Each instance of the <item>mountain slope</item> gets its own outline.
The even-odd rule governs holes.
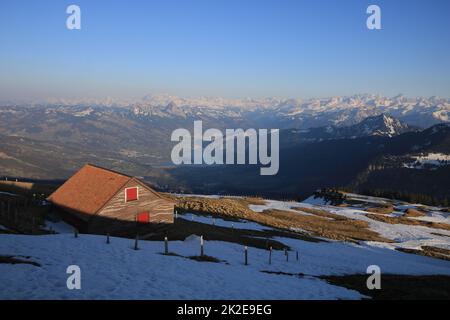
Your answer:
[[[325,187],[348,186],[357,187],[366,181],[363,177],[369,172],[384,170],[388,168],[399,171],[400,166],[407,178],[398,180],[395,185],[398,190],[419,192],[433,195],[437,198],[446,199],[450,193],[449,186],[450,177],[448,171],[448,166],[442,167],[439,179],[434,179],[432,174],[420,173],[429,179],[415,182],[413,176],[420,174],[414,169],[403,168],[403,162],[399,159],[406,159],[416,154],[434,152],[448,152],[450,144],[450,125],[437,125],[423,131],[409,132],[393,137],[376,135],[356,138],[338,139],[288,145],[280,150],[280,170],[276,176],[259,176],[259,166],[235,166],[203,167],[185,166],[170,170],[170,174],[180,183],[178,185],[197,193],[220,193],[251,194],[282,198],[300,198],[305,197],[316,189]],[[384,186],[388,186],[395,176],[386,175],[379,181]]]

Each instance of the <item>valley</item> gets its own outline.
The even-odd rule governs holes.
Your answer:
[[[449,202],[450,187],[447,181],[449,167],[447,162],[440,162],[439,166],[414,164],[430,155],[440,154],[444,157],[450,154],[450,132],[445,116],[449,106],[447,100],[431,99],[383,98],[369,95],[307,101],[277,100],[228,101],[224,100],[191,100],[168,96],[148,97],[133,105],[96,102],[86,106],[79,102],[75,106],[68,103],[26,106],[0,106],[0,174],[11,179],[21,178],[65,180],[85,163],[93,163],[143,178],[159,190],[190,193],[248,195],[287,199],[303,199],[320,187],[338,187],[351,191],[420,200],[430,204],[444,204]],[[202,122],[205,129],[280,127],[279,139],[280,149],[279,170],[276,175],[261,177],[256,165],[242,164],[235,166],[211,165],[174,165],[171,161],[171,153],[176,144],[170,139],[173,131],[180,128],[193,129],[194,120]],[[434,119],[431,127],[420,127],[421,121],[430,116]]]

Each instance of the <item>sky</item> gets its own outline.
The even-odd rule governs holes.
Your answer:
[[[433,96],[450,97],[450,0],[400,0],[391,1],[375,0],[177,0],[110,0],[39,0],[0,0],[0,100],[16,100],[56,98],[137,98],[149,94],[165,93],[189,97],[202,96],[219,96],[229,98],[256,97],[279,97],[302,98],[371,93],[392,96],[400,93],[409,96]],[[366,26],[367,8],[371,3],[381,7],[381,30],[369,30]],[[66,29],[67,7],[76,3],[81,9],[81,30]]]

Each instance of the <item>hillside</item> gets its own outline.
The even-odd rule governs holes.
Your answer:
[[[104,236],[82,234],[75,238],[70,227],[61,223],[47,222],[47,227],[60,233],[45,235],[21,235],[8,233],[6,228],[0,227],[0,280],[3,284],[0,294],[1,299],[266,299],[356,299],[367,298],[365,287],[367,266],[375,264],[381,268],[383,275],[383,299],[390,299],[405,296],[422,299],[427,297],[446,298],[450,296],[447,285],[450,281],[449,242],[449,217],[438,208],[395,202],[386,199],[347,194],[344,207],[325,204],[324,199],[312,197],[303,203],[255,199],[208,197],[191,195],[183,197],[179,205],[202,202],[205,210],[193,211],[187,208],[178,215],[174,228],[169,235],[169,255],[164,255],[164,242],[159,239],[139,241],[138,250],[134,250],[134,239],[111,237],[108,245]],[[382,237],[374,241],[334,239],[319,229],[308,229],[312,224],[299,225],[304,218],[320,221],[326,229],[326,221],[337,227],[332,229],[339,233],[339,223],[365,221],[368,227]],[[82,270],[81,290],[66,290],[66,267],[75,264]],[[291,227],[272,227],[270,220],[257,223],[258,217],[272,217],[276,210],[278,221],[288,214]],[[288,249],[286,258],[283,248],[274,247],[270,264],[268,249],[258,245],[257,239],[281,243]],[[222,209],[214,213],[207,209],[215,201],[225,201]],[[205,258],[200,258],[200,234],[205,237]],[[382,208],[393,205],[390,213],[378,213],[372,208]],[[418,287],[410,288],[404,279],[413,278]],[[248,266],[244,263],[244,242],[248,247]],[[399,220],[394,223],[376,219],[377,216]],[[177,239],[177,224],[185,235]],[[243,216],[238,209],[238,205],[249,214]],[[412,216],[412,208],[424,215]],[[220,234],[229,234],[229,238],[215,238]],[[349,275],[361,280],[351,282]],[[414,225],[406,221],[416,221]]]

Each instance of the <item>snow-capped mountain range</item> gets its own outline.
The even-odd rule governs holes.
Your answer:
[[[95,107],[116,107],[128,109],[136,116],[160,118],[205,118],[237,120],[256,127],[266,126],[284,128],[310,128],[331,125],[340,127],[356,124],[368,117],[384,114],[389,115],[411,125],[425,128],[437,123],[450,121],[450,99],[435,97],[426,97],[408,98],[401,95],[393,97],[385,97],[371,94],[307,99],[303,100],[297,99],[270,98],[260,99],[230,99],[210,97],[185,98],[164,94],[166,95],[147,95],[140,99],[130,100],[119,100],[110,98],[102,99],[90,99],[68,100],[51,99],[45,102],[36,103],[32,105],[55,107],[53,106],[66,107],[75,106],[88,108]],[[78,114],[84,110],[77,110]]]
[[[393,137],[407,132],[418,131],[416,127],[407,124],[386,114],[382,114],[369,117],[358,123],[353,125],[341,127],[331,125],[320,127],[305,129],[290,129],[283,131],[283,138],[282,142],[287,145],[305,142],[316,142],[326,140],[356,138],[370,136]]]
[[[230,117],[235,118],[244,117],[249,114],[267,124],[267,117],[282,128],[292,127],[296,128],[315,127],[328,125],[341,126],[346,126],[358,123],[366,118],[384,113],[414,126],[425,127],[441,122],[448,122],[450,114],[450,100],[436,97],[424,98],[407,98],[401,95],[390,98],[373,95],[357,95],[346,97],[336,97],[317,99],[300,100],[296,99],[281,99],[277,98],[230,100],[219,98],[208,98],[188,99],[171,96],[147,96],[142,102],[134,104],[133,111],[140,114],[157,115],[177,115],[186,117],[207,114],[222,117]]]

